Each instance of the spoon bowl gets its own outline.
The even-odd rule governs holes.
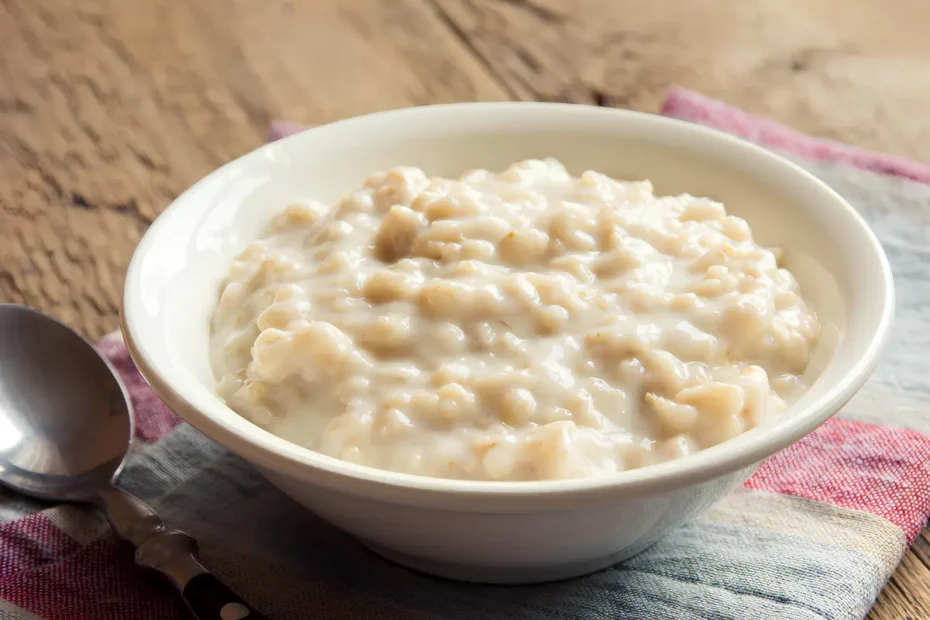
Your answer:
[[[136,546],[136,564],[162,573],[177,588],[198,620],[258,619],[262,617],[203,567],[196,556],[196,542],[183,532],[167,529],[163,521],[144,502],[114,487],[133,438],[133,418],[130,400],[113,369],[89,342],[63,324],[32,309],[12,304],[0,304],[0,483],[18,492],[44,500],[92,503],[104,512],[116,533]]]
[[[59,322],[23,306],[0,304],[0,482],[24,494],[50,501],[90,501],[96,489],[106,486],[119,472],[133,433],[132,417],[128,398],[110,366],[86,340]]]

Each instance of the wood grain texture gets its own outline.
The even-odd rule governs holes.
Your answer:
[[[930,543],[926,530],[915,542],[913,547],[904,557],[901,564],[880,595],[868,618],[872,620],[924,620],[930,617],[930,565],[928,561],[930,549]]]
[[[0,0],[0,301],[27,303],[57,316],[94,339],[116,327],[124,269],[144,229],[173,198],[206,172],[260,144],[272,117],[316,124],[380,109],[460,100],[536,99],[579,102],[656,111],[669,85],[682,85],[819,135],[930,162],[930,37],[926,36],[930,5],[924,0],[733,0],[680,0],[646,3],[635,0],[273,0],[222,0],[125,2],[121,0]],[[930,617],[930,538],[925,534],[910,552],[872,611],[872,620]]]
[[[930,66],[930,43],[924,29],[908,25],[930,21],[930,4],[921,0],[892,0],[885,2],[830,0],[741,0],[667,0],[649,3],[623,0],[429,0],[516,98],[591,103],[655,111],[671,85],[688,87],[758,114],[774,117],[805,132],[928,161],[930,157],[930,129],[924,104],[930,88],[923,77]]]
[[[502,99],[506,94],[430,7],[417,0],[303,3],[208,0],[191,3],[156,0],[145,3],[100,0],[66,1],[3,0],[0,4],[0,85],[0,300],[30,304],[50,312],[95,339],[116,327],[124,269],[143,230],[174,197],[211,169],[260,145],[271,117],[318,123],[371,111],[435,102]]]

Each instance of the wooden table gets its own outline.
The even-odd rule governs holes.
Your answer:
[[[141,234],[172,198],[211,169],[261,144],[271,118],[320,123],[375,110],[449,101],[523,99],[578,102],[656,111],[670,84],[689,87],[815,134],[930,162],[930,4],[924,0],[679,0],[648,4],[635,0],[203,0],[184,2],[173,0],[0,0],[0,301],[26,303],[53,314],[95,339],[116,328],[124,269]],[[871,619],[930,618],[930,535],[925,531],[881,595]]]

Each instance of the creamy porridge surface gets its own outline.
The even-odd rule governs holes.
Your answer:
[[[399,168],[372,176],[333,208],[313,203],[288,206],[263,239],[250,245],[233,263],[214,315],[211,349],[219,393],[236,412],[285,439],[347,461],[413,474],[463,479],[530,480],[597,476],[676,458],[729,439],[779,414],[798,386],[820,329],[792,274],[779,266],[778,251],[757,246],[745,221],[727,214],[723,205],[707,198],[655,196],[650,182],[621,182],[592,171],[573,178],[557,160],[528,160],[497,174],[476,169],[455,180],[428,177],[417,168]]]

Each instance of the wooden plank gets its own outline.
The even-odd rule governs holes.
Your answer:
[[[272,117],[319,123],[376,110],[435,102],[503,98],[507,94],[422,0],[291,3],[208,0],[188,4],[164,0],[131,4],[120,0],[50,1],[8,0],[0,4],[0,39],[5,43],[0,66],[0,216],[0,301],[27,303],[50,312],[95,339],[116,327],[123,271],[145,227],[180,192],[211,169],[261,144]]]
[[[930,569],[912,549],[904,557],[901,564],[886,585],[868,616],[868,620],[924,620],[930,617]]]
[[[868,620],[923,620],[930,617],[930,528],[918,537],[880,596],[868,617]]]
[[[920,24],[930,23],[930,4],[922,0],[801,0],[720,2],[716,0],[666,0],[649,3],[633,0],[430,0],[519,98],[593,103],[656,111],[670,86],[686,86],[756,113],[774,117],[808,133],[930,161],[930,127],[926,105],[930,92],[930,83],[925,78],[930,65],[930,41]]]

